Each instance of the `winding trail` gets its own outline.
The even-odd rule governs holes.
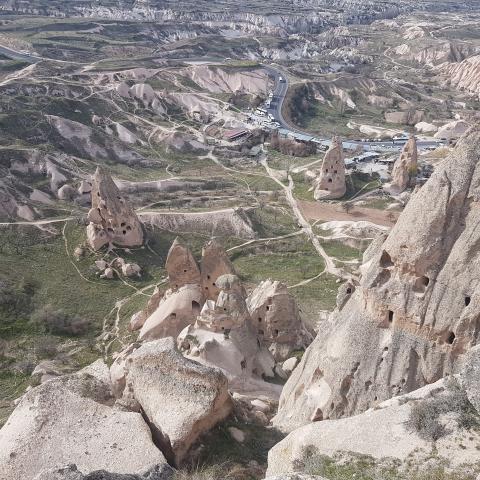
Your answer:
[[[270,178],[283,188],[287,200],[296,218],[299,225],[307,236],[317,252],[323,259],[325,263],[325,271],[340,278],[347,278],[343,270],[337,267],[331,257],[329,256],[321,245],[319,240],[313,231],[311,224],[305,219],[293,194],[294,186],[294,182],[290,174],[288,174],[288,186],[284,185],[277,177],[274,173],[273,169],[269,167],[266,156],[262,157],[261,162]]]

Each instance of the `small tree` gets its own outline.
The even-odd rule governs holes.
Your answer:
[[[354,209],[354,205],[350,202],[343,202],[341,206],[342,210],[347,214],[348,214]]]

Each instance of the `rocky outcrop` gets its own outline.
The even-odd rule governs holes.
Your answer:
[[[33,480],[173,480],[174,476],[174,470],[167,464],[163,464],[155,466],[144,472],[135,475],[131,474],[127,475],[108,472],[104,470],[95,471],[84,475],[77,467],[75,464],[71,464],[64,467],[45,470],[37,475]]]
[[[139,413],[123,411],[112,408],[114,400],[110,386],[99,378],[88,373],[72,374],[49,380],[25,394],[5,425],[0,431],[0,478],[12,480],[31,480],[44,469],[58,468],[73,462],[85,473],[103,469],[117,473],[135,473],[158,464],[166,464],[162,454],[153,443],[150,430]]]
[[[392,182],[385,188],[393,194],[397,195],[403,192],[409,187],[415,187],[418,167],[418,153],[416,139],[412,136],[405,145],[398,160],[395,162],[392,173]]]
[[[244,239],[252,239],[256,237],[256,233],[252,223],[248,214],[248,209],[240,207],[236,208],[228,208],[215,211],[185,212],[141,212],[140,216],[143,223],[151,225],[160,229],[175,232],[194,232],[208,236],[232,236]],[[175,181],[158,181],[165,185],[165,189],[178,189],[182,184],[184,188],[198,188],[201,183],[187,182],[180,182]],[[164,189],[161,186],[159,190]]]
[[[144,235],[142,226],[135,213],[122,196],[109,174],[99,167],[98,167],[93,178],[92,193],[92,205],[88,215],[89,224],[87,228],[87,238],[90,245],[95,251],[106,245],[116,245],[122,247],[131,247],[143,245]]]
[[[404,110],[406,111],[387,112],[384,114],[386,122],[395,124],[408,125],[414,125],[422,121],[424,117],[424,112],[417,110]]]
[[[430,455],[434,444],[436,459],[440,465],[443,462],[458,473],[461,468],[467,469],[477,463],[478,457],[475,445],[480,438],[480,433],[464,429],[458,423],[454,405],[448,415],[440,419],[433,418],[435,409],[431,408],[429,421],[433,422],[438,421],[447,428],[442,436],[433,443],[431,439],[423,437],[410,423],[412,409],[425,402],[433,402],[452,401],[452,394],[446,381],[442,379],[434,384],[422,388],[416,391],[379,404],[362,414],[348,418],[315,422],[297,429],[270,450],[268,457],[268,468],[267,475],[282,474],[302,470],[301,466],[309,452],[319,456],[324,455],[330,457],[343,453],[349,455],[354,454],[367,455],[379,461],[383,459],[395,459],[398,464],[414,461],[418,465],[422,465]]]
[[[189,248],[182,244],[178,238],[176,238],[171,247],[168,253],[165,267],[167,271],[170,287],[176,289],[188,284],[200,284],[201,280],[200,271],[196,262]]]
[[[172,337],[145,343],[138,348],[133,347],[124,358],[123,368],[124,374],[124,388],[118,401],[120,405],[143,412],[153,430],[156,443],[160,446],[170,462],[178,466],[196,439],[226,417],[232,409],[232,401],[228,392],[226,377],[217,369],[204,366],[185,358],[176,348],[174,339]],[[120,395],[120,389],[115,394]]]
[[[286,430],[304,424],[321,411],[324,419],[341,417],[362,412],[379,402],[434,382],[458,369],[463,354],[480,341],[480,326],[477,313],[480,295],[476,281],[480,265],[477,244],[480,240],[478,229],[480,191],[478,153],[480,145],[480,131],[478,127],[468,133],[426,183],[411,199],[383,244],[376,242],[365,254],[361,282],[342,309],[336,311],[306,352],[284,388],[275,423]]]
[[[447,83],[454,87],[462,91],[466,91],[472,93],[480,98],[480,55],[468,57],[460,63],[455,63],[445,64],[441,66],[440,71],[444,74],[447,79]]]
[[[284,361],[291,355],[292,351],[305,348],[310,344],[313,339],[311,335],[304,326],[294,297],[289,293],[286,285],[278,281],[266,280],[258,285],[247,298],[248,309],[253,322],[256,326],[258,337],[269,349],[276,361]]]
[[[323,199],[337,199],[343,197],[346,192],[344,155],[341,140],[337,137],[333,137],[331,146],[326,153],[320,170],[317,178],[314,182],[314,197],[316,200]]]
[[[197,315],[199,315],[204,302],[203,290],[199,284],[187,284],[175,290],[168,290],[159,303],[156,309],[145,321],[140,331],[138,340],[152,340],[172,336],[176,338],[181,331],[187,326],[194,322]]]
[[[222,275],[229,274],[235,275],[235,270],[227,254],[222,246],[215,240],[210,240],[204,247],[202,251],[201,270],[201,277],[203,289],[206,298],[210,300],[216,300],[220,291],[215,281]]]
[[[221,368],[228,378],[230,387],[235,391],[261,390],[270,391],[276,396],[275,388],[272,388],[262,380],[263,376],[274,377],[275,361],[267,348],[263,346],[257,337],[257,333],[254,327],[245,301],[246,293],[237,276],[230,274],[219,276],[216,283],[219,290],[217,301],[207,300],[201,314],[194,325],[188,327],[178,336],[178,344],[185,355],[200,362]]]
[[[439,129],[435,135],[434,134],[435,138],[446,140],[446,141],[455,140],[459,138],[466,133],[470,126],[468,123],[462,120],[456,120],[446,124],[439,128]]]
[[[470,350],[466,356],[466,360],[461,373],[461,383],[469,400],[480,416],[480,344]]]
[[[415,125],[415,130],[420,133],[429,134],[433,134],[437,132],[438,131],[438,127],[437,126],[427,122],[420,122]]]

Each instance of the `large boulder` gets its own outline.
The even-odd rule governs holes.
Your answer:
[[[151,432],[140,413],[121,411],[113,408],[114,398],[109,384],[88,373],[82,373],[55,378],[42,384],[26,393],[0,432],[0,478],[11,480],[31,480],[42,470],[50,468],[59,468],[70,463],[75,463],[82,472],[88,473],[102,469],[117,473],[135,473],[158,464],[166,463],[161,451],[153,444]]]
[[[337,199],[343,197],[346,193],[345,170],[344,154],[341,140],[337,137],[334,137],[330,147],[326,153],[317,177],[314,182],[314,197],[316,200],[323,199]]]
[[[247,298],[247,306],[253,322],[256,326],[259,339],[267,345],[277,361],[285,361],[294,350],[306,348],[314,339],[304,326],[294,297],[289,293],[286,285],[280,282],[269,279],[259,284]]]
[[[459,138],[466,133],[470,126],[466,121],[462,120],[456,120],[446,124],[439,128],[437,132],[434,136],[439,139],[443,139],[447,141],[454,140]]]
[[[143,228],[136,214],[121,195],[119,190],[109,174],[98,166],[93,178],[93,182],[91,194],[91,208],[88,214],[89,224],[87,228],[87,238],[88,242],[93,249],[97,250],[106,245],[114,244],[121,247],[131,247],[143,245],[144,237]]]
[[[478,463],[477,443],[480,439],[480,433],[463,429],[457,421],[458,398],[456,393],[450,389],[448,382],[442,379],[436,383],[397,398],[388,400],[359,415],[341,419],[319,421],[296,429],[269,451],[267,476],[286,473],[301,470],[308,452],[321,456],[335,457],[339,454],[354,454],[370,456],[377,460],[394,459],[400,464],[410,462],[415,458],[420,466],[431,456],[433,447],[438,464],[449,465],[454,469],[461,467],[467,469]],[[415,423],[412,419],[412,408],[419,412],[422,405],[428,405],[423,411],[429,413],[426,422],[439,422],[441,434],[434,438],[430,438],[415,428]],[[435,406],[452,406],[449,414],[434,419]]]
[[[422,121],[425,115],[423,111],[419,110],[409,109],[409,110],[389,112],[385,112],[384,116],[387,123],[390,123],[406,125],[414,125]]]
[[[477,280],[480,267],[480,254],[477,246],[480,241],[479,221],[480,217],[480,129],[476,128],[462,139],[452,153],[410,201],[383,243],[381,238],[365,252],[361,281],[341,310],[335,311],[306,352],[284,387],[275,424],[289,430],[304,424],[321,411],[322,418],[337,418],[363,412],[378,402],[422,387],[459,370],[464,353],[480,341],[480,327],[478,316],[480,289]]]
[[[158,305],[157,309],[145,320],[139,334],[139,340],[152,340],[172,336],[176,338],[181,331],[189,325],[194,323],[197,316],[199,315],[204,302],[203,292],[201,286],[193,284],[188,284],[181,287],[177,290],[168,290]]]
[[[172,337],[145,343],[126,356],[124,366],[125,382],[123,391],[116,390],[117,395],[122,395],[118,403],[129,408],[142,409],[155,435],[155,440],[167,457],[170,463],[179,465],[196,439],[230,414],[232,407],[232,401],[228,391],[228,383],[226,378],[219,370],[201,365],[184,357],[176,348],[174,339]]]

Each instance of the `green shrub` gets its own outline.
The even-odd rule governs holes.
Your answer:
[[[459,427],[465,429],[476,428],[480,426],[480,418],[474,407],[469,401],[465,392],[463,391],[455,380],[451,380],[447,386],[447,391],[443,394],[436,397],[422,400],[414,404],[411,410],[409,419],[407,424],[410,429],[417,432],[421,437],[427,440],[435,441],[449,433],[440,421],[440,416],[444,414],[452,413],[456,414],[456,420]]]
[[[71,316],[60,310],[54,310],[52,306],[47,305],[35,311],[30,318],[32,323],[40,330],[50,334],[71,335],[79,335],[84,334],[88,330],[89,322],[86,320],[76,315]]]

